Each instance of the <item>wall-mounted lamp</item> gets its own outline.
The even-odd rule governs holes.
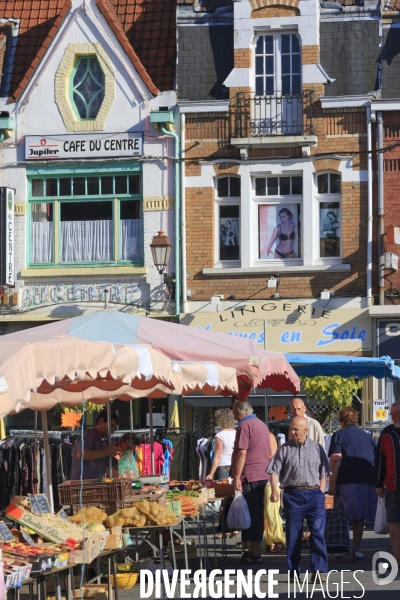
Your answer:
[[[175,274],[170,275],[165,272],[171,254],[172,246],[168,238],[163,231],[159,231],[157,236],[154,236],[150,245],[153,261],[159,273],[164,275],[164,283],[167,287],[171,298],[174,298],[175,284]]]
[[[321,292],[320,297],[320,299],[323,300],[330,300],[330,298],[334,296],[334,291],[330,291],[326,289],[325,289]]]
[[[277,287],[279,283],[279,279],[277,279],[274,277],[270,277],[267,281],[267,287],[270,288],[275,288]]]

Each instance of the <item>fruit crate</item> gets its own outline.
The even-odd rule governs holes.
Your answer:
[[[146,500],[150,502],[155,502],[159,503],[162,507],[167,508],[166,492],[156,493],[144,495],[145,494],[135,493],[130,496],[124,500],[110,503],[110,508],[111,512],[107,512],[107,514],[113,514],[119,510],[126,508],[132,507],[137,502],[141,501]]]
[[[95,480],[69,481],[59,485],[58,488],[60,503],[64,505],[80,505],[90,504],[97,507],[100,504],[108,504],[112,502],[123,500],[132,494],[132,484],[131,480],[125,479],[118,479],[108,482]]]

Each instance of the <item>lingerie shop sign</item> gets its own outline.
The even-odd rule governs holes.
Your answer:
[[[140,303],[141,297],[141,288],[139,283],[111,283],[69,284],[59,283],[57,284],[24,286],[20,291],[20,306],[22,309],[38,307],[55,304],[73,303],[105,301],[105,291],[108,290],[108,301],[123,304],[131,304]]]
[[[296,300],[266,301],[252,304],[244,303],[232,308],[218,312],[200,312],[184,314],[180,316],[180,323],[208,330],[223,332],[239,337],[252,339],[262,348],[274,351],[305,353],[334,353],[368,351],[372,349],[372,323],[367,309],[334,309],[324,308],[315,303],[309,303]]]
[[[31,161],[38,161],[60,159],[91,158],[102,158],[142,156],[143,152],[143,133],[116,133],[114,134],[80,134],[45,136],[25,136],[25,159]]]

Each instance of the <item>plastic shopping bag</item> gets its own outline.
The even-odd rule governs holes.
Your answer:
[[[388,528],[386,520],[387,514],[385,503],[385,498],[380,498],[379,496],[375,518],[374,531],[377,534],[388,534]]]
[[[269,546],[273,546],[277,544],[285,545],[285,538],[283,530],[282,523],[279,511],[280,506],[280,502],[271,502],[270,498],[271,492],[271,485],[265,485],[264,502],[264,517],[266,540],[266,544]]]
[[[133,453],[130,449],[123,454],[123,455],[118,462],[118,469],[120,477],[135,480],[139,478],[139,473],[135,458]]]
[[[236,494],[233,500],[227,516],[227,525],[228,529],[236,531],[240,530],[244,530],[249,528],[251,524],[251,519],[250,514],[247,503],[242,493],[240,492]]]

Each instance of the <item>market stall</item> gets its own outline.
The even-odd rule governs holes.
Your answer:
[[[85,482],[80,482],[79,504],[70,503],[74,518],[79,514],[83,515],[82,526],[75,528],[68,524],[68,538],[62,535],[62,515],[53,515],[51,481],[51,468],[46,415],[46,410],[58,403],[70,406],[84,405],[88,400],[102,404],[107,403],[111,414],[110,400],[117,397],[125,401],[141,397],[158,398],[170,393],[179,395],[197,391],[207,394],[225,394],[246,398],[253,386],[268,386],[278,390],[288,389],[295,393],[299,388],[299,379],[281,354],[260,352],[254,342],[176,325],[105,310],[98,313],[46,325],[3,337],[0,349],[0,417],[28,408],[42,411],[43,435],[49,509],[46,517],[35,513],[33,499],[15,496],[7,510],[8,517],[49,540],[41,526],[47,518],[51,523],[52,536],[49,541],[69,547],[68,558],[75,564],[89,564],[102,552],[120,550],[125,538],[121,531],[112,528],[133,527],[137,533],[158,527],[160,561],[163,565],[162,530],[168,528],[171,542],[174,538],[173,527],[185,521],[161,504],[153,489],[141,500],[123,494],[123,483],[109,486],[110,498],[104,513],[106,517],[89,536],[84,508],[93,508],[93,498],[86,507],[81,498]],[[186,514],[188,518],[202,513],[201,505],[208,500],[204,496],[195,513]],[[180,499],[182,512],[188,511],[188,501]],[[111,489],[119,490],[120,497],[111,498]],[[199,553],[207,547],[204,539],[199,545]],[[186,563],[188,549],[185,543],[184,552]]]

